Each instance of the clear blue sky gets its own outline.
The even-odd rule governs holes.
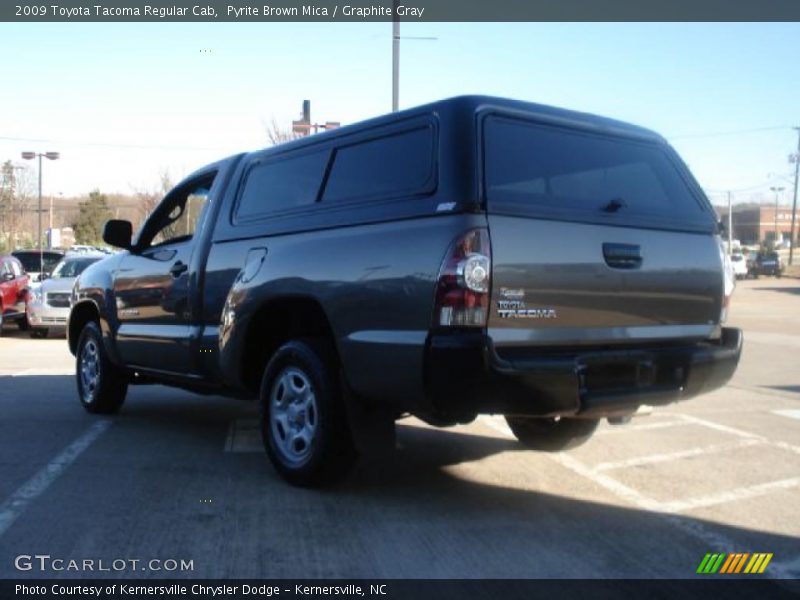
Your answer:
[[[267,144],[263,124],[273,118],[285,125],[298,116],[303,98],[312,99],[312,118],[349,123],[389,111],[391,99],[391,25],[387,23],[271,24],[16,24],[0,23],[0,54],[4,66],[0,94],[0,160],[18,160],[20,150],[61,150],[64,159],[45,165],[44,193],[72,195],[93,190],[126,192],[156,185],[159,171],[166,168],[175,179],[218,157]],[[800,125],[800,79],[796,65],[800,51],[800,24],[547,24],[428,23],[402,25],[404,36],[436,36],[436,41],[403,40],[401,54],[401,108],[461,93],[483,93],[557,105],[618,118],[652,128],[669,138],[707,190],[736,190],[736,201],[756,199],[771,185],[786,185],[784,202],[789,202],[787,156],[798,143],[791,126]],[[4,137],[52,140],[45,142],[9,140]]]

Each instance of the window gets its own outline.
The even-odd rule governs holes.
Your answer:
[[[433,175],[433,162],[434,137],[432,128],[427,126],[343,147],[337,150],[322,201],[328,202],[357,199],[381,195],[392,196],[424,192]]]
[[[661,147],[655,144],[537,125],[517,120],[491,117],[486,121],[485,137],[486,193],[489,204],[537,206],[552,211],[568,210],[587,211],[595,213],[618,211],[620,215],[658,216],[676,219],[706,220],[703,209]]]
[[[214,173],[201,179],[175,189],[168,194],[161,205],[157,208],[152,217],[145,225],[140,245],[148,245],[153,246],[186,241],[192,238],[208,203],[210,191],[214,178]]]
[[[282,157],[262,163],[257,163],[247,174],[243,190],[240,197],[236,213],[236,221],[254,220],[266,214],[281,212],[315,203],[323,178],[329,155],[329,150],[296,156]]]

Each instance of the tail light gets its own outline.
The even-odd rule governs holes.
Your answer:
[[[734,290],[736,283],[735,277],[731,260],[721,239],[717,236],[718,245],[723,272],[723,293],[722,304],[720,314],[720,323],[724,323],[727,319],[730,300]]]
[[[440,268],[437,282],[434,313],[434,327],[482,327],[486,325],[488,312],[491,276],[491,250],[489,237],[487,229],[473,229],[460,236],[451,244]]]

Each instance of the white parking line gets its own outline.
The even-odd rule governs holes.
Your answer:
[[[800,446],[796,446],[788,443],[776,440],[772,440],[766,437],[739,429],[723,425],[690,415],[680,414],[679,416],[687,422],[707,427],[722,432],[727,433],[748,439],[756,440],[774,447],[792,452],[796,454],[800,454]]]
[[[639,507],[654,511],[658,511],[658,503],[652,499],[608,476],[595,472],[589,467],[565,453],[547,453],[547,458],[588,479],[611,492],[615,495]],[[510,438],[514,438],[513,433],[502,417],[492,416],[482,416],[478,418],[484,424]]]
[[[733,490],[686,500],[671,501],[662,504],[661,509],[666,512],[682,512],[698,508],[702,508],[724,503],[733,502],[760,496],[776,491],[790,489],[800,486],[800,477],[786,479],[738,488]]]
[[[786,410],[775,410],[771,411],[771,412],[780,416],[783,416],[798,420],[800,420],[800,409],[788,409]]]
[[[96,422],[84,433],[67,447],[18,489],[0,505],[0,538],[24,511],[28,505],[38,497],[56,480],[62,475],[65,471],[100,435],[110,427],[112,420],[103,420]]]
[[[600,435],[623,433],[635,431],[645,431],[686,425],[685,421],[658,421],[660,422],[649,423],[638,425],[614,425],[607,429],[601,429],[596,433]]]
[[[663,503],[650,498],[612,478],[587,466],[565,452],[545,454],[549,459],[604,488],[619,498],[640,509],[646,510],[673,526],[692,536],[713,548],[723,550],[736,547],[736,543],[731,539],[709,527],[699,520],[676,513],[682,510],[724,502],[755,496],[781,489],[789,489],[800,484],[800,478],[796,478],[752,486],[714,496],[708,496],[687,501],[670,503]],[[479,421],[491,428],[509,437],[515,437],[501,417],[480,416]],[[767,575],[772,578],[790,578],[794,576],[793,565],[774,565]],[[763,443],[763,437],[722,426],[718,426],[731,433],[747,438],[754,443]],[[699,424],[712,423],[686,415],[679,415],[687,422]]]
[[[761,440],[749,439],[743,439],[738,441],[695,448],[687,450],[668,453],[655,454],[614,462],[599,463],[593,467],[594,472],[598,472],[622,468],[643,466],[709,454],[719,452],[738,449],[765,443]]]

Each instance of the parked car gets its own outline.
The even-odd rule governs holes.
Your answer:
[[[89,413],[112,413],[122,407],[129,384],[159,382],[196,391],[254,399],[260,404],[264,447],[277,472],[294,485],[318,485],[344,476],[359,452],[370,452],[381,443],[393,448],[395,418],[410,413],[437,427],[465,423],[484,413],[503,415],[517,438],[528,447],[555,452],[586,441],[602,418],[626,419],[642,404],[662,405],[719,388],[733,375],[741,352],[742,332],[723,325],[729,295],[715,211],[681,160],[662,137],[646,129],[582,113],[504,99],[472,96],[437,102],[255,152],[239,154],[201,168],[170,191],[133,238],[131,222],[112,219],[104,226],[104,242],[125,250],[87,268],[76,280],[68,326],[68,345],[75,357],[79,400]]]
[[[19,260],[12,256],[0,256],[0,335],[2,335],[3,325],[7,322],[15,322],[20,329],[27,329],[27,322],[25,316],[25,298],[27,293],[29,278],[25,273],[22,265]]]
[[[732,265],[734,275],[736,279],[743,279],[747,277],[748,273],[748,269],[747,262],[744,255],[739,253],[735,253],[730,256],[730,261]]]
[[[55,266],[64,256],[64,252],[56,250],[18,250],[11,253],[22,263],[25,272],[28,274],[31,282],[36,282],[40,281],[42,270],[42,266],[44,274],[49,274]]]
[[[757,278],[762,275],[768,276],[772,276],[780,278],[782,276],[783,268],[782,260],[780,256],[777,252],[770,251],[768,252],[761,252],[756,255],[750,265],[748,274],[752,277]]]
[[[39,283],[32,285],[27,296],[26,308],[27,320],[30,326],[30,336],[36,338],[46,338],[50,332],[64,334],[70,307],[72,287],[78,275],[90,265],[105,257],[104,254],[91,254],[81,253],[74,255],[69,255],[64,258],[56,265],[51,274]]]

